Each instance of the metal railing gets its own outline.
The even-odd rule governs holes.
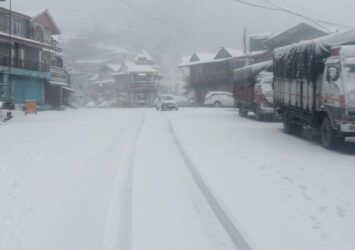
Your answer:
[[[11,63],[10,62],[10,58],[7,56],[0,55],[0,66],[5,66],[9,67],[10,66],[14,68],[17,68],[30,70],[42,72],[49,72],[49,65],[45,63],[43,63],[36,61],[28,60],[24,60],[16,58],[12,58]]]

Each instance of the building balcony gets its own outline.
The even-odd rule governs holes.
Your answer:
[[[51,66],[50,68],[51,78],[51,82],[55,83],[59,85],[61,85],[60,84],[69,86],[70,84],[70,76],[68,72],[63,68],[60,68]]]
[[[139,91],[137,90],[147,91],[151,91],[155,90],[156,86],[155,82],[147,81],[136,81],[131,84],[131,89],[134,90]]]
[[[39,62],[37,61],[25,60],[14,58],[13,57],[11,61],[10,58],[11,57],[0,55],[0,66],[11,67],[16,68],[29,70],[34,71],[45,72],[49,72],[49,65],[44,63]]]

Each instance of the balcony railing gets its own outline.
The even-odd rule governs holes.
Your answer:
[[[50,70],[52,77],[52,81],[60,82],[68,84],[70,84],[70,76],[68,72],[63,68],[60,68],[51,66],[50,69]]]
[[[41,63],[36,61],[27,60],[23,60],[15,58],[12,58],[11,62],[10,64],[10,59],[8,56],[4,56],[0,55],[0,66],[5,66],[9,67],[10,66],[16,68],[24,69],[29,70],[43,72],[49,72],[49,65],[45,63]]]

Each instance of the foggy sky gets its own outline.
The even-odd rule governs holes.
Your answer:
[[[124,6],[119,0],[101,0],[97,1],[85,0],[13,0],[14,9],[21,11],[26,10],[40,10],[46,8],[51,12],[62,30],[63,36],[67,38],[83,31],[99,29],[108,31],[122,29],[144,32],[151,32],[168,34],[172,37],[187,37],[179,41],[189,41],[193,47],[215,48],[219,46],[241,47],[243,28],[247,28],[249,33],[274,32],[279,32],[305,20],[287,14],[264,10],[242,5],[231,0],[125,0],[174,25],[181,27],[182,31],[161,24]],[[312,17],[338,23],[349,24],[355,24],[355,2],[351,0],[273,0],[275,3]],[[251,2],[263,4],[262,0],[248,0]],[[0,6],[8,6],[8,2],[0,4]]]

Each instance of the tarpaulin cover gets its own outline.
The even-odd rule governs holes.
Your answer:
[[[315,82],[320,74],[324,71],[324,62],[331,54],[331,47],[351,44],[355,44],[355,29],[353,29],[348,31],[334,34],[324,37],[283,47],[274,50],[273,67],[274,76],[278,78],[305,79]]]

